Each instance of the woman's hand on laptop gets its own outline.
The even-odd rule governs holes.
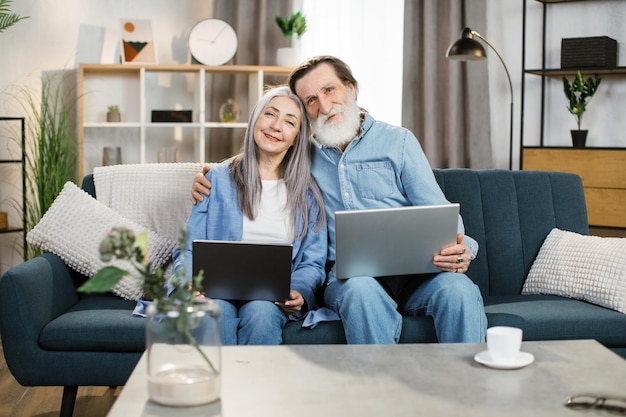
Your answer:
[[[194,177],[194,181],[192,185],[191,201],[194,205],[198,202],[204,201],[204,196],[209,196],[211,188],[211,182],[204,176],[210,171],[210,165],[204,165],[201,172],[196,173]]]
[[[470,247],[463,243],[463,234],[459,233],[457,235],[457,243],[453,245],[448,246],[441,249],[440,253],[434,256],[433,261],[434,265],[442,271],[464,273],[468,270],[471,260]]]
[[[285,313],[290,314],[300,312],[304,304],[304,300],[301,294],[297,291],[291,290],[289,295],[289,299],[288,299],[283,302],[275,302]]]

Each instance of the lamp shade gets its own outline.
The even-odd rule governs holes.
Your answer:
[[[449,47],[446,53],[446,57],[450,59],[463,60],[478,60],[486,58],[486,53],[484,48],[481,43],[473,38],[472,29],[466,28],[461,33],[460,38],[452,44]]]

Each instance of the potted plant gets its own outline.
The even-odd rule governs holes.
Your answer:
[[[21,88],[14,96],[28,115],[26,142],[23,151],[25,155],[26,215],[26,230],[31,230],[40,220],[61,191],[67,181],[76,181],[78,148],[75,133],[74,117],[77,99],[71,86],[75,82],[70,72],[62,71],[43,75],[41,81],[41,93],[36,93],[25,87]],[[42,253],[39,248],[29,245],[24,250],[28,260]]]
[[[107,122],[120,122],[121,120],[121,116],[118,105],[110,105],[106,108],[108,109],[106,117]]]
[[[573,146],[577,148],[581,148],[585,146],[588,130],[581,130],[582,117],[586,109],[588,103],[597,90],[602,78],[597,77],[584,79],[581,71],[578,71],[572,83],[564,76],[563,81],[564,93],[568,101],[568,111],[576,118],[578,130],[571,130]]]
[[[306,32],[307,28],[306,17],[301,12],[297,12],[288,17],[275,16],[275,20],[278,26],[287,40],[287,48],[279,48],[277,51],[277,64],[280,66],[293,66],[298,64],[298,60],[297,49],[293,47],[293,37],[297,36],[298,39]]]
[[[19,21],[27,18],[29,16],[23,17],[11,12],[9,8],[12,0],[0,0],[0,33],[17,23]]]
[[[137,235],[130,228],[113,228],[101,242],[99,250],[102,262],[109,262],[115,259],[125,261],[131,270],[127,270],[114,265],[105,266],[81,286],[78,291],[89,293],[101,293],[110,291],[124,277],[132,273],[139,280],[145,299],[152,301],[147,307],[146,338],[146,347],[148,367],[148,393],[152,400],[165,406],[196,406],[216,401],[220,395],[221,330],[220,323],[220,310],[217,303],[207,298],[197,296],[202,290],[203,271],[190,280],[185,277],[185,268],[179,268],[168,280],[162,268],[151,264],[148,260],[149,231],[145,230]],[[185,236],[184,231],[180,240],[181,254]]]

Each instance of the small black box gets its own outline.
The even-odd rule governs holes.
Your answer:
[[[607,36],[601,36],[597,37],[573,38],[563,38],[561,42],[561,69],[610,68],[615,68],[617,65],[617,41]]]
[[[192,120],[192,110],[152,110],[151,115],[151,121],[156,123],[160,122],[163,123],[167,122],[180,123],[190,123]]]

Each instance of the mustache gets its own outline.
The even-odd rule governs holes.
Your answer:
[[[329,118],[343,111],[343,106],[334,106],[327,114],[321,115],[318,118],[318,122],[322,123],[323,124],[327,122]]]

